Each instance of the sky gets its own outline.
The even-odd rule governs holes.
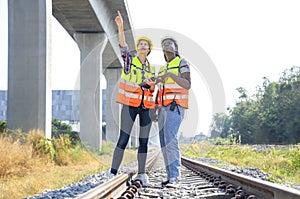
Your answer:
[[[237,87],[244,87],[250,94],[255,92],[255,87],[262,84],[264,76],[273,81],[277,81],[284,70],[300,64],[300,22],[298,0],[253,0],[249,1],[243,0],[212,0],[208,1],[200,0],[127,0],[128,7],[133,27],[137,33],[144,33],[143,29],[151,30],[167,30],[173,35],[177,36],[179,45],[179,52],[183,51],[183,56],[191,62],[192,84],[191,95],[197,100],[185,116],[183,127],[190,126],[190,122],[184,122],[195,118],[199,122],[194,122],[193,132],[208,132],[209,127],[215,104],[213,102],[213,94],[210,89],[213,85],[205,80],[209,79],[206,74],[197,69],[208,66],[205,61],[190,59],[190,54],[200,52],[204,55],[198,59],[204,58],[209,60],[215,70],[209,74],[223,85],[219,88],[224,90],[225,108],[233,106],[238,97]],[[56,20],[52,17],[52,89],[70,89],[79,88],[76,84],[80,66],[80,53],[76,43],[66,33]],[[7,14],[6,1],[0,0],[0,89],[7,89]],[[160,48],[156,45],[157,50],[151,53],[150,62],[160,65],[164,64]],[[194,43],[196,48],[183,49],[190,42]],[[160,38],[154,38],[158,44]]]

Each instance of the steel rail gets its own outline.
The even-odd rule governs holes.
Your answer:
[[[86,192],[75,197],[75,199],[91,199],[108,198],[112,198],[116,197],[120,195],[126,190],[127,186],[126,187],[126,182],[129,182],[137,173],[137,169],[132,169],[134,170],[130,173],[118,175],[110,180]],[[146,165],[147,171],[151,170],[151,168],[154,164],[159,154],[159,151],[154,151],[148,159],[146,163]]]
[[[220,176],[223,180],[232,184],[236,186],[240,186],[247,192],[255,195],[259,198],[268,199],[300,199],[300,191],[292,188],[287,187],[270,182],[247,176],[238,174],[233,172],[212,166],[202,163],[196,161],[185,157],[181,157],[182,164],[186,166],[195,168],[200,171],[203,171],[215,176]]]
[[[120,188],[124,185],[124,187],[126,186],[125,183],[127,181],[134,175],[134,173],[130,173],[128,174],[124,174],[118,175],[104,184],[103,184],[92,189],[74,198],[79,199],[93,199],[106,198],[110,198],[116,195],[114,192]]]

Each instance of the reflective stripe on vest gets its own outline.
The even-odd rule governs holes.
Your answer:
[[[179,105],[183,107],[184,108],[188,108],[188,100],[189,92],[188,90],[183,88],[176,83],[173,79],[169,78],[167,78],[164,83],[165,84],[161,85],[159,91],[158,90],[157,102],[159,106],[163,106],[161,105],[167,106],[173,102],[174,101]],[[170,72],[176,75],[177,77],[179,74],[179,68],[182,58],[176,57],[166,66],[161,67],[160,72],[159,70],[160,75],[162,75],[168,72]]]
[[[138,58],[135,56],[132,60],[132,64],[131,69],[129,74],[125,74],[124,70],[122,70],[122,73],[119,85],[119,89],[116,97],[116,101],[119,103],[124,104],[129,106],[138,107],[140,106],[143,101],[143,103],[145,108],[154,108],[155,104],[155,102],[153,98],[153,94],[150,91],[142,89],[139,85],[142,81],[142,65]],[[151,66],[152,73],[149,72],[151,71],[145,70],[145,76],[150,78],[154,76],[154,72],[155,68]]]

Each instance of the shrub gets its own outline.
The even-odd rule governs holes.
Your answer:
[[[79,132],[73,131],[72,132],[72,127],[68,124],[66,124],[55,118],[53,118],[52,121],[52,137],[57,138],[58,138],[62,135],[68,135],[71,141],[71,144],[74,146],[78,145],[80,143]]]
[[[55,151],[51,141],[51,139],[48,139],[45,137],[43,132],[38,130],[32,130],[28,133],[27,137],[27,141],[31,146],[32,144],[33,152],[33,156],[36,157],[44,158],[45,157],[49,160],[53,160],[54,158]]]
[[[0,177],[2,178],[6,178],[12,176],[23,176],[31,170],[32,163],[30,160],[32,156],[32,149],[30,145],[25,145],[20,142],[21,141],[15,140],[11,137],[2,135],[0,137]]]
[[[0,134],[5,132],[7,128],[7,125],[5,121],[0,120]]]

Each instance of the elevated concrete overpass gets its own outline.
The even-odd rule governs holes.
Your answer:
[[[132,32],[132,28],[130,22],[130,17],[127,10],[125,1],[123,0],[112,1],[110,0],[52,0],[52,13],[53,15],[65,29],[73,39],[77,42],[76,37],[79,34],[105,34],[108,38],[109,42],[106,46],[104,51],[105,55],[103,58],[103,66],[107,67],[111,66],[113,67],[121,62],[119,54],[118,40],[117,33],[117,27],[114,20],[117,14],[118,9],[121,13],[124,21],[124,29],[126,32],[126,39],[130,48],[130,49],[134,49],[134,40]],[[115,62],[118,57],[119,61]]]
[[[8,128],[13,129],[21,128],[25,131],[38,128],[44,131],[47,138],[51,136],[51,48],[51,17],[52,13],[78,45],[81,53],[80,88],[80,136],[82,141],[97,150],[101,150],[102,133],[101,122],[101,103],[100,80],[101,73],[104,74],[107,80],[107,124],[106,130],[109,140],[113,140],[117,139],[118,129],[119,117],[113,117],[114,113],[119,113],[119,106],[115,103],[111,103],[113,90],[121,74],[121,59],[118,44],[117,27],[114,21],[118,9],[122,13],[126,35],[126,39],[130,49],[134,49],[134,40],[132,32],[132,27],[130,23],[130,17],[124,1],[100,0],[28,0],[24,1],[20,0],[12,0],[8,2],[8,29],[9,33],[8,52],[8,101],[7,118]]]

